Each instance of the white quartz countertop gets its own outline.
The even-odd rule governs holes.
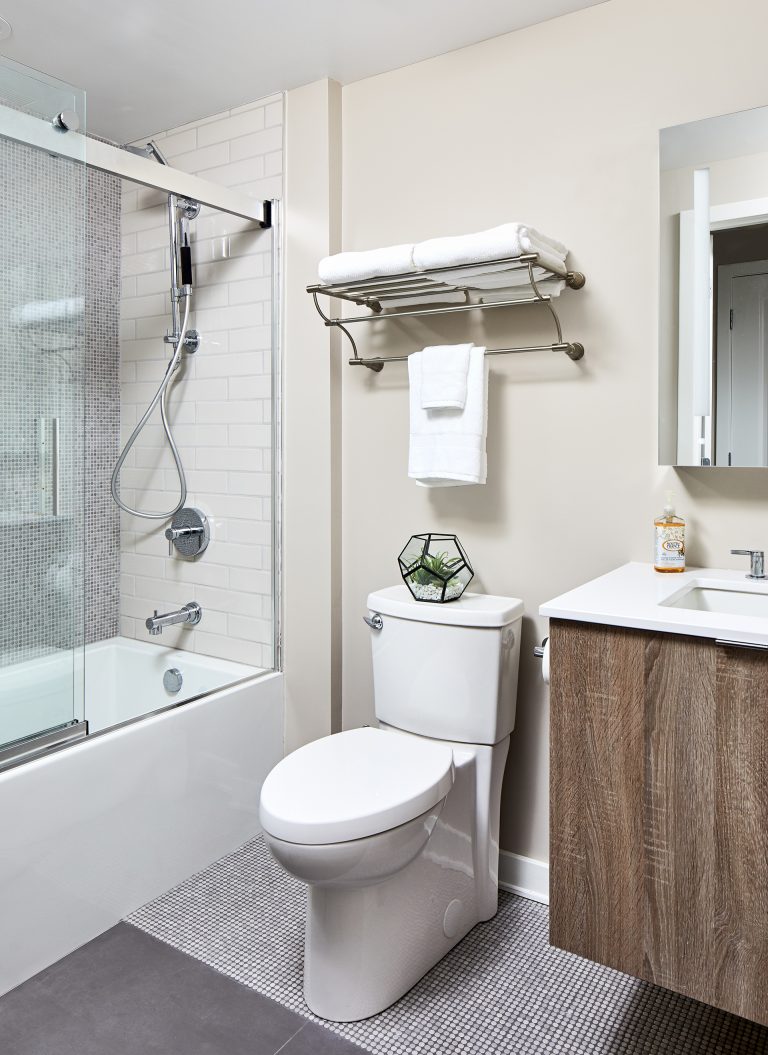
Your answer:
[[[747,579],[744,571],[722,569],[692,568],[682,573],[657,573],[651,564],[632,562],[544,603],[539,610],[541,615],[551,618],[589,622],[711,638],[743,643],[768,646],[768,617],[688,609],[667,606],[693,587],[767,595],[768,581],[757,582]]]

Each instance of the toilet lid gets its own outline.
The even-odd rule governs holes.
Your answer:
[[[325,844],[351,841],[389,830],[415,818],[433,807],[445,797],[453,784],[453,755],[448,745],[389,730],[361,728],[324,737],[297,750],[282,760],[266,778],[261,792],[260,819],[265,831],[277,838],[301,844]]]

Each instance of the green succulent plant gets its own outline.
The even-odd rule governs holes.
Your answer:
[[[418,553],[408,558],[409,568],[418,566],[416,571],[408,576],[415,585],[437,585],[441,587],[447,579],[449,585],[453,585],[453,570],[463,562],[461,557],[450,557],[446,551],[434,554],[426,554]]]

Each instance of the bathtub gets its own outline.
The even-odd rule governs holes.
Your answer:
[[[31,730],[46,730],[72,719],[87,720],[89,734],[95,734],[265,672],[261,669],[118,636],[75,651],[57,650],[0,667],[0,732],[5,743],[26,737]],[[163,676],[167,670],[179,670],[183,684],[178,692],[167,691],[163,683]]]
[[[0,994],[7,991],[118,922],[123,916],[249,839],[258,831],[258,801],[262,781],[283,754],[283,675],[120,637],[86,647],[73,675],[85,682],[84,716],[90,732],[83,740],[0,772]],[[61,676],[73,677],[72,656],[55,654],[28,664],[1,668],[0,683],[13,684],[20,694],[4,693],[5,699],[31,701],[45,714]],[[163,687],[163,673],[177,667],[183,680],[180,692],[170,693]]]
[[[222,688],[265,673],[259,668],[122,637],[117,637],[85,647],[85,716],[90,735]],[[168,670],[178,670],[182,678],[182,688],[176,693],[166,690],[162,678]]]

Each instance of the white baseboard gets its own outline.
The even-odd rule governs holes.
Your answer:
[[[548,863],[501,850],[499,862],[499,887],[504,890],[531,900],[545,904],[549,904],[549,870]]]

